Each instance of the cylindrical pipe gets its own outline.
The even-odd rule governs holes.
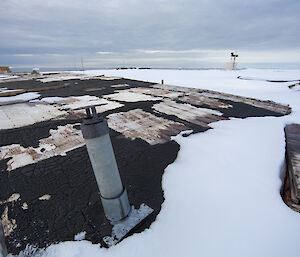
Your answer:
[[[123,185],[120,177],[111,142],[109,135],[109,131],[106,120],[99,119],[94,108],[93,108],[91,113],[88,109],[87,112],[88,116],[81,125],[81,128],[89,156],[94,172],[99,189],[103,207],[106,217],[111,221],[118,221],[126,217],[131,212],[126,190]]]
[[[102,197],[107,198],[113,198],[118,195],[120,195],[123,191],[123,187],[119,173],[114,154],[110,139],[109,134],[104,134],[106,135],[101,136],[91,139],[85,139],[85,141],[91,163],[94,171],[96,175],[96,179],[99,186],[99,189]]]

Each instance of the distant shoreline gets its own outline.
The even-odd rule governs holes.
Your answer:
[[[108,68],[96,67],[90,67],[85,69],[86,70],[118,70],[116,69],[123,70],[225,70],[225,68],[212,68],[214,67],[206,68],[161,68],[141,67],[112,67]],[[82,71],[81,69],[71,68],[45,68],[41,67],[39,68],[40,72],[51,72],[58,71],[56,72],[73,71],[78,71],[78,72]],[[252,69],[258,69],[267,70],[271,69],[288,70],[300,70],[300,67],[296,68],[279,68],[273,67],[275,68],[246,67],[240,67],[242,68],[237,68],[237,70]],[[31,72],[33,68],[14,68],[12,67],[11,69],[13,73],[16,72]]]

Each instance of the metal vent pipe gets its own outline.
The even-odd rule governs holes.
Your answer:
[[[81,128],[89,156],[95,175],[98,186],[103,207],[107,219],[113,222],[119,221],[128,216],[131,208],[130,207],[126,190],[123,185],[120,177],[111,142],[108,128],[107,121],[97,116],[96,107],[88,107],[86,109],[87,117],[82,121]]]

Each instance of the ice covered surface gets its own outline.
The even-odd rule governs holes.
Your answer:
[[[212,130],[185,138],[177,136],[175,140],[182,146],[175,162],[166,169],[162,181],[165,197],[161,212],[149,229],[140,234],[136,234],[108,249],[103,249],[87,241],[73,242],[66,242],[51,246],[45,251],[44,256],[67,257],[101,256],[112,257],[116,256],[171,257],[181,256],[226,257],[266,257],[299,256],[300,250],[300,215],[287,207],[283,202],[279,193],[281,184],[280,175],[280,168],[284,160],[285,144],[283,128],[289,122],[300,122],[300,92],[288,88],[289,83],[272,83],[261,80],[262,77],[271,80],[288,80],[300,78],[300,70],[261,70],[250,69],[238,71],[207,70],[203,71],[137,70],[100,71],[107,76],[111,75],[158,82],[164,79],[166,84],[209,89],[245,96],[271,100],[290,105],[294,109],[291,115],[280,117],[233,119],[212,124]],[[239,80],[236,76],[248,76],[260,80]]]

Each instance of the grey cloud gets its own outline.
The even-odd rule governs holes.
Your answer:
[[[126,58],[141,59],[150,58],[149,54],[138,50],[152,50],[183,51],[197,49],[209,49],[220,50],[224,49],[257,50],[265,50],[284,51],[290,49],[298,50],[300,37],[298,31],[300,4],[298,0],[254,0],[250,1],[234,0],[142,0],[112,0],[108,1],[90,0],[85,1],[73,0],[58,1],[54,0],[2,0],[0,8],[0,23],[5,25],[0,27],[0,52],[1,60],[17,65],[33,62],[47,63],[63,62],[67,65],[82,56],[95,65],[98,59],[101,67],[101,58],[97,52],[111,52],[118,56],[119,60]],[[31,54],[34,56],[17,56],[17,55]],[[64,59],[60,56],[54,54],[65,54]],[[189,52],[182,52],[181,55],[185,55]],[[197,53],[197,57],[201,57],[201,53]],[[154,55],[152,61],[158,58]],[[113,62],[115,57],[109,60]]]

